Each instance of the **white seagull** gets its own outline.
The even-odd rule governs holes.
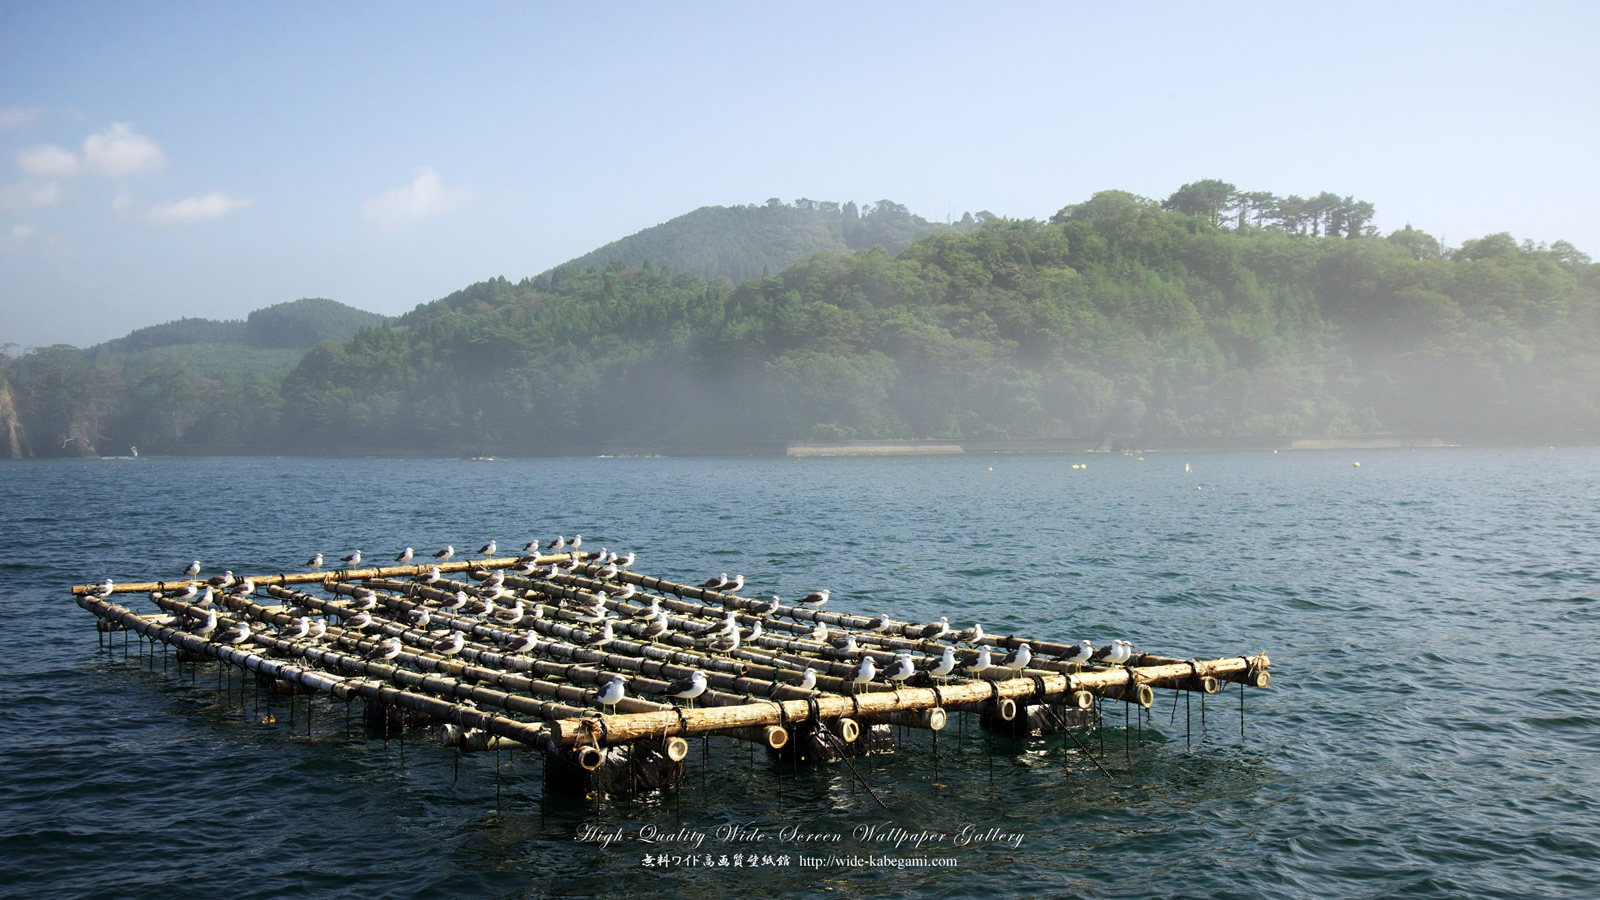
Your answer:
[[[946,646],[940,660],[930,671],[931,675],[941,679],[947,677],[955,670],[956,660],[954,648]]]
[[[481,556],[493,556],[497,549],[496,541],[492,540],[481,547],[478,552]]]
[[[611,680],[597,693],[596,701],[602,707],[613,707],[625,697],[624,680],[618,676],[612,676]]]
[[[884,677],[893,682],[901,682],[912,676],[915,671],[915,666],[910,652],[901,652],[895,664],[885,672]]]
[[[447,546],[433,554],[433,558],[443,561],[448,561],[454,554],[454,547],[448,544]]]
[[[948,617],[941,616],[939,622],[927,625],[921,629],[918,635],[921,640],[926,641],[937,641],[943,638],[949,631]]]
[[[1069,664],[1080,665],[1090,659],[1096,650],[1088,639],[1084,639],[1065,653],[1058,657],[1057,661]]]
[[[831,590],[819,590],[811,593],[802,598],[799,603],[820,607],[828,602],[831,594]]]
[[[876,665],[871,655],[864,655],[861,660],[856,672],[851,679],[852,693],[859,687],[870,683],[876,676]]]
[[[214,640],[218,642],[236,645],[249,639],[251,632],[248,622],[240,621],[232,625]]]
[[[803,672],[785,682],[786,686],[805,691],[810,691],[815,689],[817,678],[817,673],[814,667],[808,666]]]
[[[191,562],[185,570],[184,575],[192,577],[198,575],[201,569],[201,561],[197,559]]]
[[[434,651],[446,656],[454,655],[460,651],[464,645],[464,638],[462,633],[458,631],[453,631],[448,635],[437,640],[431,645]]]
[[[707,691],[707,679],[705,673],[699,670],[694,670],[689,677],[676,680],[668,685],[663,694],[668,696],[692,702]]]
[[[218,623],[217,613],[215,609],[211,609],[206,611],[206,617],[194,631],[195,634],[203,638],[208,638],[215,629]]]
[[[999,664],[1004,667],[1015,670],[1025,669],[1032,659],[1031,647],[1025,642],[1020,644],[1007,655]]]
[[[316,553],[315,555],[306,561],[306,567],[312,569],[318,569],[322,567],[324,560],[322,553]]]
[[[414,552],[412,547],[405,547],[401,553],[397,555],[394,559],[395,562],[404,563],[409,562],[413,557]]]
[[[538,641],[537,633],[532,630],[528,630],[525,634],[522,642],[517,646],[508,650],[509,653],[519,654],[523,654],[531,651]]]
[[[278,635],[280,639],[293,641],[302,638],[308,635],[310,631],[310,625],[309,616],[300,616],[292,625],[284,628]]]
[[[964,671],[973,676],[980,676],[986,670],[992,666],[990,647],[984,646],[979,649],[977,659],[972,663],[966,666]]]
[[[351,567],[359,565],[361,561],[361,552],[358,548],[350,554],[341,558],[342,562]]]
[[[407,618],[410,623],[416,627],[426,629],[431,621],[431,611],[425,606],[420,605],[407,612]]]
[[[370,661],[389,661],[397,657],[402,651],[402,642],[397,638],[391,637],[384,640],[365,654],[364,658]]]

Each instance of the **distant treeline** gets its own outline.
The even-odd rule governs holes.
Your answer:
[[[692,260],[734,256],[747,231],[729,224],[723,242],[682,242],[662,231],[636,260],[566,265],[517,283],[494,278],[307,352],[285,375],[199,376],[172,362],[148,368],[99,362],[72,348],[46,348],[5,360],[17,445],[38,455],[138,444],[145,452],[532,454],[608,450],[701,451],[801,439],[1177,437],[1408,432],[1468,440],[1595,432],[1600,420],[1600,268],[1565,242],[1537,246],[1496,233],[1450,249],[1411,226],[1381,237],[1373,232],[1371,204],[1326,193],[1308,200],[1237,191],[1223,182],[1202,180],[1160,202],[1112,190],[1062,209],[1046,222],[979,215],[909,240],[897,255],[881,247],[817,252],[764,278],[705,277]],[[727,223],[756,212],[750,230],[801,244],[817,220],[864,222],[877,214],[805,201],[709,213]]]

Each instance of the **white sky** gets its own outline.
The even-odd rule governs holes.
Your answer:
[[[1564,239],[1599,259],[1600,5],[1588,2],[1252,4],[1148,3],[539,3],[339,3],[0,2],[0,344],[85,346],[184,315],[227,320],[278,302],[319,295],[375,312],[397,314],[488,277],[519,279],[701,206],[812,199],[898,202],[934,221],[979,210],[1036,219],[1112,187],[1163,199],[1187,181],[1213,177],[1281,195],[1332,192],[1374,202],[1382,232],[1410,223],[1452,244],[1502,230],[1536,242]]]

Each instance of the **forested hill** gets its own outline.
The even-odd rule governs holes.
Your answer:
[[[89,348],[87,352],[96,358],[125,355],[162,347],[220,344],[242,345],[262,349],[297,349],[303,351],[325,340],[346,341],[362,328],[380,326],[387,317],[323,298],[304,298],[252,311],[245,320],[213,320],[201,318],[188,318],[138,329],[125,336]]]
[[[1277,198],[1210,181],[1186,185],[1162,203],[1113,190],[1064,207],[1047,221],[994,218],[924,235],[893,256],[884,247],[816,253],[778,272],[737,283],[659,264],[562,267],[518,282],[492,278],[339,343],[320,343],[284,378],[184,380],[120,374],[54,347],[6,360],[1,390],[15,397],[13,423],[35,452],[136,443],[147,452],[527,454],[627,450],[674,452],[736,449],[760,441],[855,438],[1158,438],[1410,432],[1461,440],[1600,436],[1600,266],[1562,241],[1544,247],[1496,233],[1449,249],[1418,228],[1375,234],[1370,204],[1333,195]]]
[[[955,226],[935,225],[888,199],[859,207],[853,202],[816,201],[802,198],[789,205],[774,197],[762,205],[704,207],[611,243],[558,267],[571,272],[605,267],[618,262],[630,268],[650,263],[653,267],[693,274],[708,282],[724,278],[735,284],[777,272],[820,251],[846,252],[878,245],[896,256],[915,239],[939,230],[973,228],[987,213],[966,216]]]

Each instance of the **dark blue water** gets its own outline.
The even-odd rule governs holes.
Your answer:
[[[377,460],[159,460],[0,463],[0,710],[0,893],[29,897],[328,896],[526,897],[864,893],[912,896],[1500,897],[1600,895],[1600,691],[1585,673],[1600,641],[1600,450],[1567,448],[1115,456],[1008,456],[913,459],[405,461]],[[293,569],[312,552],[390,554],[403,547],[507,545],[582,532],[586,544],[639,552],[636,570],[692,582],[722,571],[746,573],[751,597],[832,587],[837,607],[1067,640],[1129,637],[1143,649],[1182,657],[1271,653],[1274,683],[1240,702],[1238,688],[1201,706],[1161,693],[1149,721],[1090,737],[1111,778],[1062,738],[1016,742],[955,721],[939,738],[937,769],[928,733],[910,733],[900,753],[858,766],[778,767],[734,741],[695,742],[682,791],[662,797],[587,801],[545,795],[537,756],[454,755],[421,730],[386,740],[327,697],[291,711],[212,669],[184,670],[117,637],[104,649],[67,585],[178,576],[189,559],[248,573]],[[955,833],[969,825],[988,840],[935,839],[919,847],[859,839],[858,827]],[[798,863],[801,855],[953,861],[953,869]],[[626,837],[608,848],[578,838],[594,827]],[[756,830],[763,841],[718,836],[729,824]],[[652,828],[688,839],[643,845]],[[840,841],[806,845],[785,828]]]

